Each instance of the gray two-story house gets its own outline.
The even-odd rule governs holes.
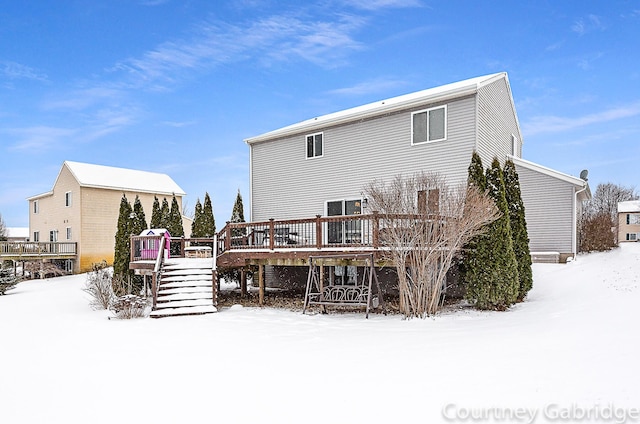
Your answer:
[[[369,213],[364,208],[363,189],[371,181],[389,179],[399,174],[411,174],[422,171],[440,173],[452,185],[466,182],[472,152],[478,151],[486,168],[496,156],[502,163],[508,158],[513,159],[519,173],[530,239],[530,247],[535,259],[544,256],[561,261],[576,254],[576,217],[581,201],[591,196],[587,182],[579,178],[564,174],[522,159],[523,138],[517,116],[507,74],[499,73],[470,79],[393,98],[314,118],[244,140],[250,146],[250,221],[288,219]]]

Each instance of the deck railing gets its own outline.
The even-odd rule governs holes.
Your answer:
[[[77,254],[77,242],[16,242],[6,241],[4,242],[0,242],[0,256],[9,256],[13,257],[28,256],[73,256]]]
[[[332,248],[372,248],[379,247],[379,215],[374,213],[369,215],[356,215],[325,217],[317,216],[313,218],[286,220],[277,220],[271,219],[267,221],[246,223],[229,223],[217,234],[217,254],[232,250],[265,249],[271,250],[292,248],[290,249],[311,248],[323,249]]]
[[[158,256],[158,252],[161,246],[164,247],[165,240],[163,235],[157,236],[131,236],[130,251],[130,261],[134,262],[139,261],[156,261]],[[167,253],[172,257],[185,257],[193,249],[197,250],[210,249],[213,256],[214,244],[214,238],[186,238],[182,237],[178,238],[170,238],[170,247]]]

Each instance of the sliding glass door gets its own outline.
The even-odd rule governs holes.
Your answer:
[[[350,220],[348,221],[339,221],[327,223],[327,237],[328,243],[335,244],[342,244],[361,243],[362,237],[362,223],[358,220]],[[327,216],[343,216],[360,215],[362,212],[361,199],[353,200],[339,200],[327,202]]]

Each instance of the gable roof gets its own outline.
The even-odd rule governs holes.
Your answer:
[[[165,174],[130,169],[91,164],[69,161],[65,161],[55,181],[54,188],[65,166],[76,180],[81,187],[85,187],[162,194],[169,195],[184,196],[186,193],[174,182],[172,178]],[[53,190],[48,192],[28,198],[30,200],[52,194]]]
[[[581,200],[586,200],[591,198],[591,193],[589,185],[587,181],[543,166],[511,155],[507,156],[517,165],[549,176],[573,185],[577,188],[585,190],[580,195]]]
[[[619,202],[618,205],[618,212],[621,213],[627,213],[640,212],[640,200],[630,200],[632,201],[627,201]]]
[[[334,125],[368,117],[387,113],[420,105],[426,103],[446,100],[476,93],[482,87],[502,78],[507,79],[507,74],[502,72],[469,79],[440,86],[379,101],[306,120],[298,123],[253,137],[243,140],[249,145],[254,143],[282,137],[305,131],[309,131],[329,125]]]

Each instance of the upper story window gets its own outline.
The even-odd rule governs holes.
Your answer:
[[[65,205],[66,207],[70,207],[72,204],[72,193],[73,192],[69,191],[65,193]]]
[[[518,141],[517,137],[514,136],[516,135],[511,135],[511,155],[514,156],[518,156]]]
[[[38,242],[40,241],[39,232],[40,231],[34,231],[33,236],[33,240],[34,242]]]
[[[39,213],[39,204],[38,200],[34,200],[33,203],[33,213],[35,214]]]
[[[626,219],[626,223],[629,225],[636,225],[640,224],[640,214],[627,214]]]
[[[412,113],[412,144],[416,144],[430,142],[445,140],[446,138],[447,107],[445,105],[437,107],[415,112]]]
[[[323,156],[323,133],[317,133],[311,134],[306,136],[306,157],[309,158],[319,157]]]
[[[72,238],[72,231],[71,227],[66,227],[66,238],[67,240],[71,240]]]

